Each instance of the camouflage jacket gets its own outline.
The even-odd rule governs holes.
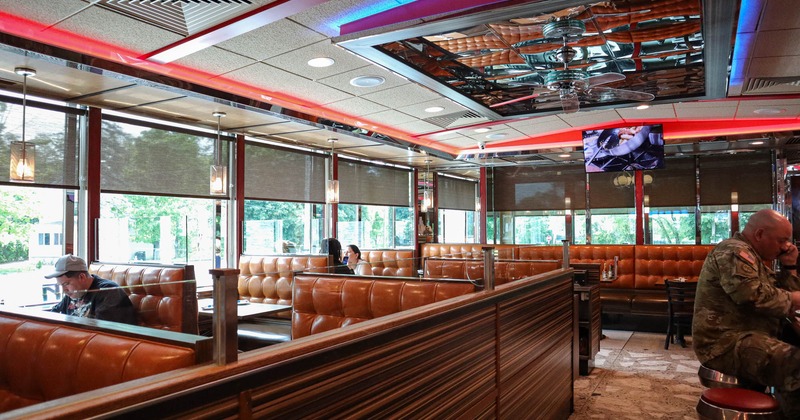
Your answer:
[[[779,332],[781,320],[789,316],[791,308],[791,291],[800,289],[798,277],[783,273],[778,275],[764,263],[753,248],[739,232],[732,237],[719,243],[708,255],[703,265],[698,281],[692,330],[693,347],[699,361],[703,363],[730,351],[740,338],[752,332],[760,332],[775,337]]]

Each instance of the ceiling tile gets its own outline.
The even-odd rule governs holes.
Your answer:
[[[800,76],[800,55],[795,56],[773,57],[755,57],[750,60],[750,66],[748,67],[747,76],[751,78],[757,77],[761,78],[772,77],[796,77]]]
[[[796,47],[796,41],[800,36],[800,29],[793,29],[789,30],[759,31],[753,49],[751,53],[751,57],[770,57],[790,55],[793,56],[800,54]]]
[[[525,119],[521,120],[513,120],[506,122],[507,126],[518,129],[525,127],[542,125],[555,126],[560,126],[564,129],[572,128],[567,124],[560,118],[556,115],[548,115],[550,116],[545,116]]]
[[[593,111],[579,112],[567,114],[561,114],[560,118],[573,127],[582,127],[592,125],[597,125],[620,120],[620,115],[614,110],[599,110],[597,111]]]
[[[3,12],[28,19],[50,26],[76,13],[85,8],[90,7],[88,3],[82,0],[69,0],[51,1],[47,3],[46,7],[42,7],[42,3],[35,1],[0,0],[0,8]]]
[[[209,74],[209,78],[229,72],[256,63],[250,58],[221,49],[214,47],[206,48],[175,61],[175,64],[197,69]]]
[[[55,28],[65,30],[89,38],[112,44],[140,53],[150,52],[184,39],[179,35],[125,16],[97,7],[91,7],[76,14],[56,24]]]
[[[462,106],[448,99],[442,98],[429,101],[417,103],[417,104],[396,108],[400,111],[405,113],[422,119],[445,115],[466,111],[468,110]],[[444,110],[439,112],[433,113],[425,112],[425,109],[436,106],[444,108]]]
[[[532,136],[548,134],[554,131],[570,130],[572,127],[559,118],[543,121],[537,124],[530,125],[514,126],[517,130],[526,135]]]
[[[375,13],[365,3],[363,0],[333,0],[321,4],[292,16],[292,20],[317,31],[330,37],[338,36],[340,32],[340,26],[346,23],[368,16],[370,12]]]
[[[780,118],[785,118],[796,119],[800,111],[800,101],[795,100],[793,104],[782,103],[784,104],[776,103],[760,104],[749,101],[741,101],[736,113],[736,118],[748,119],[759,118],[771,119]],[[755,110],[766,109],[764,108],[780,111],[778,114],[760,113],[756,113]]]
[[[258,60],[264,60],[326,39],[325,36],[287,19],[283,19],[271,24],[266,25],[220,43],[215,46],[223,49]]]
[[[800,28],[800,13],[797,13],[797,4],[796,0],[767,0],[763,1],[766,5],[763,15],[760,21],[759,28],[763,31],[769,31],[788,28]]]
[[[410,122],[396,125],[394,128],[403,131],[416,135],[421,134],[437,131],[441,129],[440,127],[430,123],[423,121],[413,121],[415,122]]]
[[[380,67],[372,65],[368,65],[357,69],[320,79],[317,81],[337,89],[359,96],[399,86],[408,83],[406,80]],[[361,76],[377,76],[382,77],[386,80],[383,84],[373,87],[357,87],[350,84],[351,79]]]
[[[369,64],[367,61],[332,44],[326,38],[326,40],[273,57],[269,59],[265,60],[266,63],[278,68],[294,73],[298,73],[309,79],[318,80],[338,74],[361,68]],[[322,68],[317,68],[307,65],[310,58],[326,57],[334,59],[335,63],[331,66]]]
[[[255,127],[253,127],[247,130],[255,135],[269,135],[290,133],[300,131],[304,131],[317,130],[318,128],[308,126],[308,125],[287,121],[283,122]]]
[[[326,104],[326,108],[332,109],[352,116],[363,116],[389,110],[389,108],[370,101],[365,100],[361,98],[350,98],[344,100]]]
[[[227,73],[225,77],[251,84],[260,87],[269,92],[277,92],[313,103],[320,104],[339,101],[352,97],[346,93],[309,80],[262,63],[258,63]]]
[[[406,84],[392,88],[362,95],[361,97],[376,102],[390,104],[395,108],[399,108],[441,98],[442,96],[425,87],[411,83]]]
[[[652,119],[650,120],[661,119],[668,120],[676,118],[676,114],[672,104],[659,104],[657,105],[653,105],[646,109],[636,109],[636,107],[617,108],[616,111],[623,119]]]
[[[394,110],[387,110],[381,112],[364,115],[363,117],[377,124],[385,126],[395,125],[417,120],[417,118]]]
[[[91,96],[83,100],[83,102],[94,104],[102,108],[118,110],[124,108],[137,105],[178,98],[184,96],[165,90],[146,86],[134,85],[129,88],[112,90],[98,95]]]
[[[733,118],[736,113],[736,108],[735,104],[732,106],[728,106],[710,105],[706,107],[698,107],[694,106],[690,107],[686,107],[676,106],[675,110],[678,118],[681,119],[696,119],[705,118],[709,119],[724,118]]]

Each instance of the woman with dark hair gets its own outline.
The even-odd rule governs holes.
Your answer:
[[[345,255],[343,263],[347,265],[353,272],[354,274],[361,275],[373,275],[371,265],[366,261],[361,258],[361,250],[355,245],[350,243],[345,250]]]
[[[340,242],[334,238],[324,238],[321,243],[321,253],[329,255],[333,257],[333,272],[336,274],[354,274],[346,265],[344,265],[341,259],[342,249]]]

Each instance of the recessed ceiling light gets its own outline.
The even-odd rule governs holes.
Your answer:
[[[558,157],[563,158],[568,158],[572,156],[569,154],[559,154]]]
[[[762,145],[766,143],[764,141],[756,140],[758,141],[754,141],[750,142],[750,145]]]
[[[378,76],[360,76],[354,78],[350,80],[350,85],[358,87],[373,87],[381,85],[385,82],[385,78]]]
[[[775,115],[780,114],[786,111],[785,109],[769,108],[761,108],[753,111],[753,113],[763,115]]]
[[[481,127],[483,128],[478,128],[473,131],[476,133],[484,133],[490,131],[490,128],[486,127]]]
[[[434,106],[432,107],[427,108],[423,111],[430,113],[433,113],[440,112],[444,110],[444,108],[440,106]]]
[[[487,139],[501,139],[507,137],[507,134],[505,133],[494,133],[486,136]]]
[[[651,106],[647,104],[642,104],[636,107],[637,110],[642,110],[647,109]]]
[[[319,68],[328,67],[334,64],[335,60],[331,58],[327,57],[317,57],[319,58],[314,58],[308,61],[307,64],[312,67],[316,67]]]

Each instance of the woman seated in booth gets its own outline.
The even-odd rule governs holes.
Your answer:
[[[342,261],[342,248],[340,242],[334,238],[326,238],[322,240],[320,248],[322,254],[327,254],[333,257],[333,273],[338,274],[354,274]]]
[[[362,259],[360,250],[355,244],[351,244],[346,247],[344,259],[343,261],[352,272],[357,275],[373,275],[370,263]]]

